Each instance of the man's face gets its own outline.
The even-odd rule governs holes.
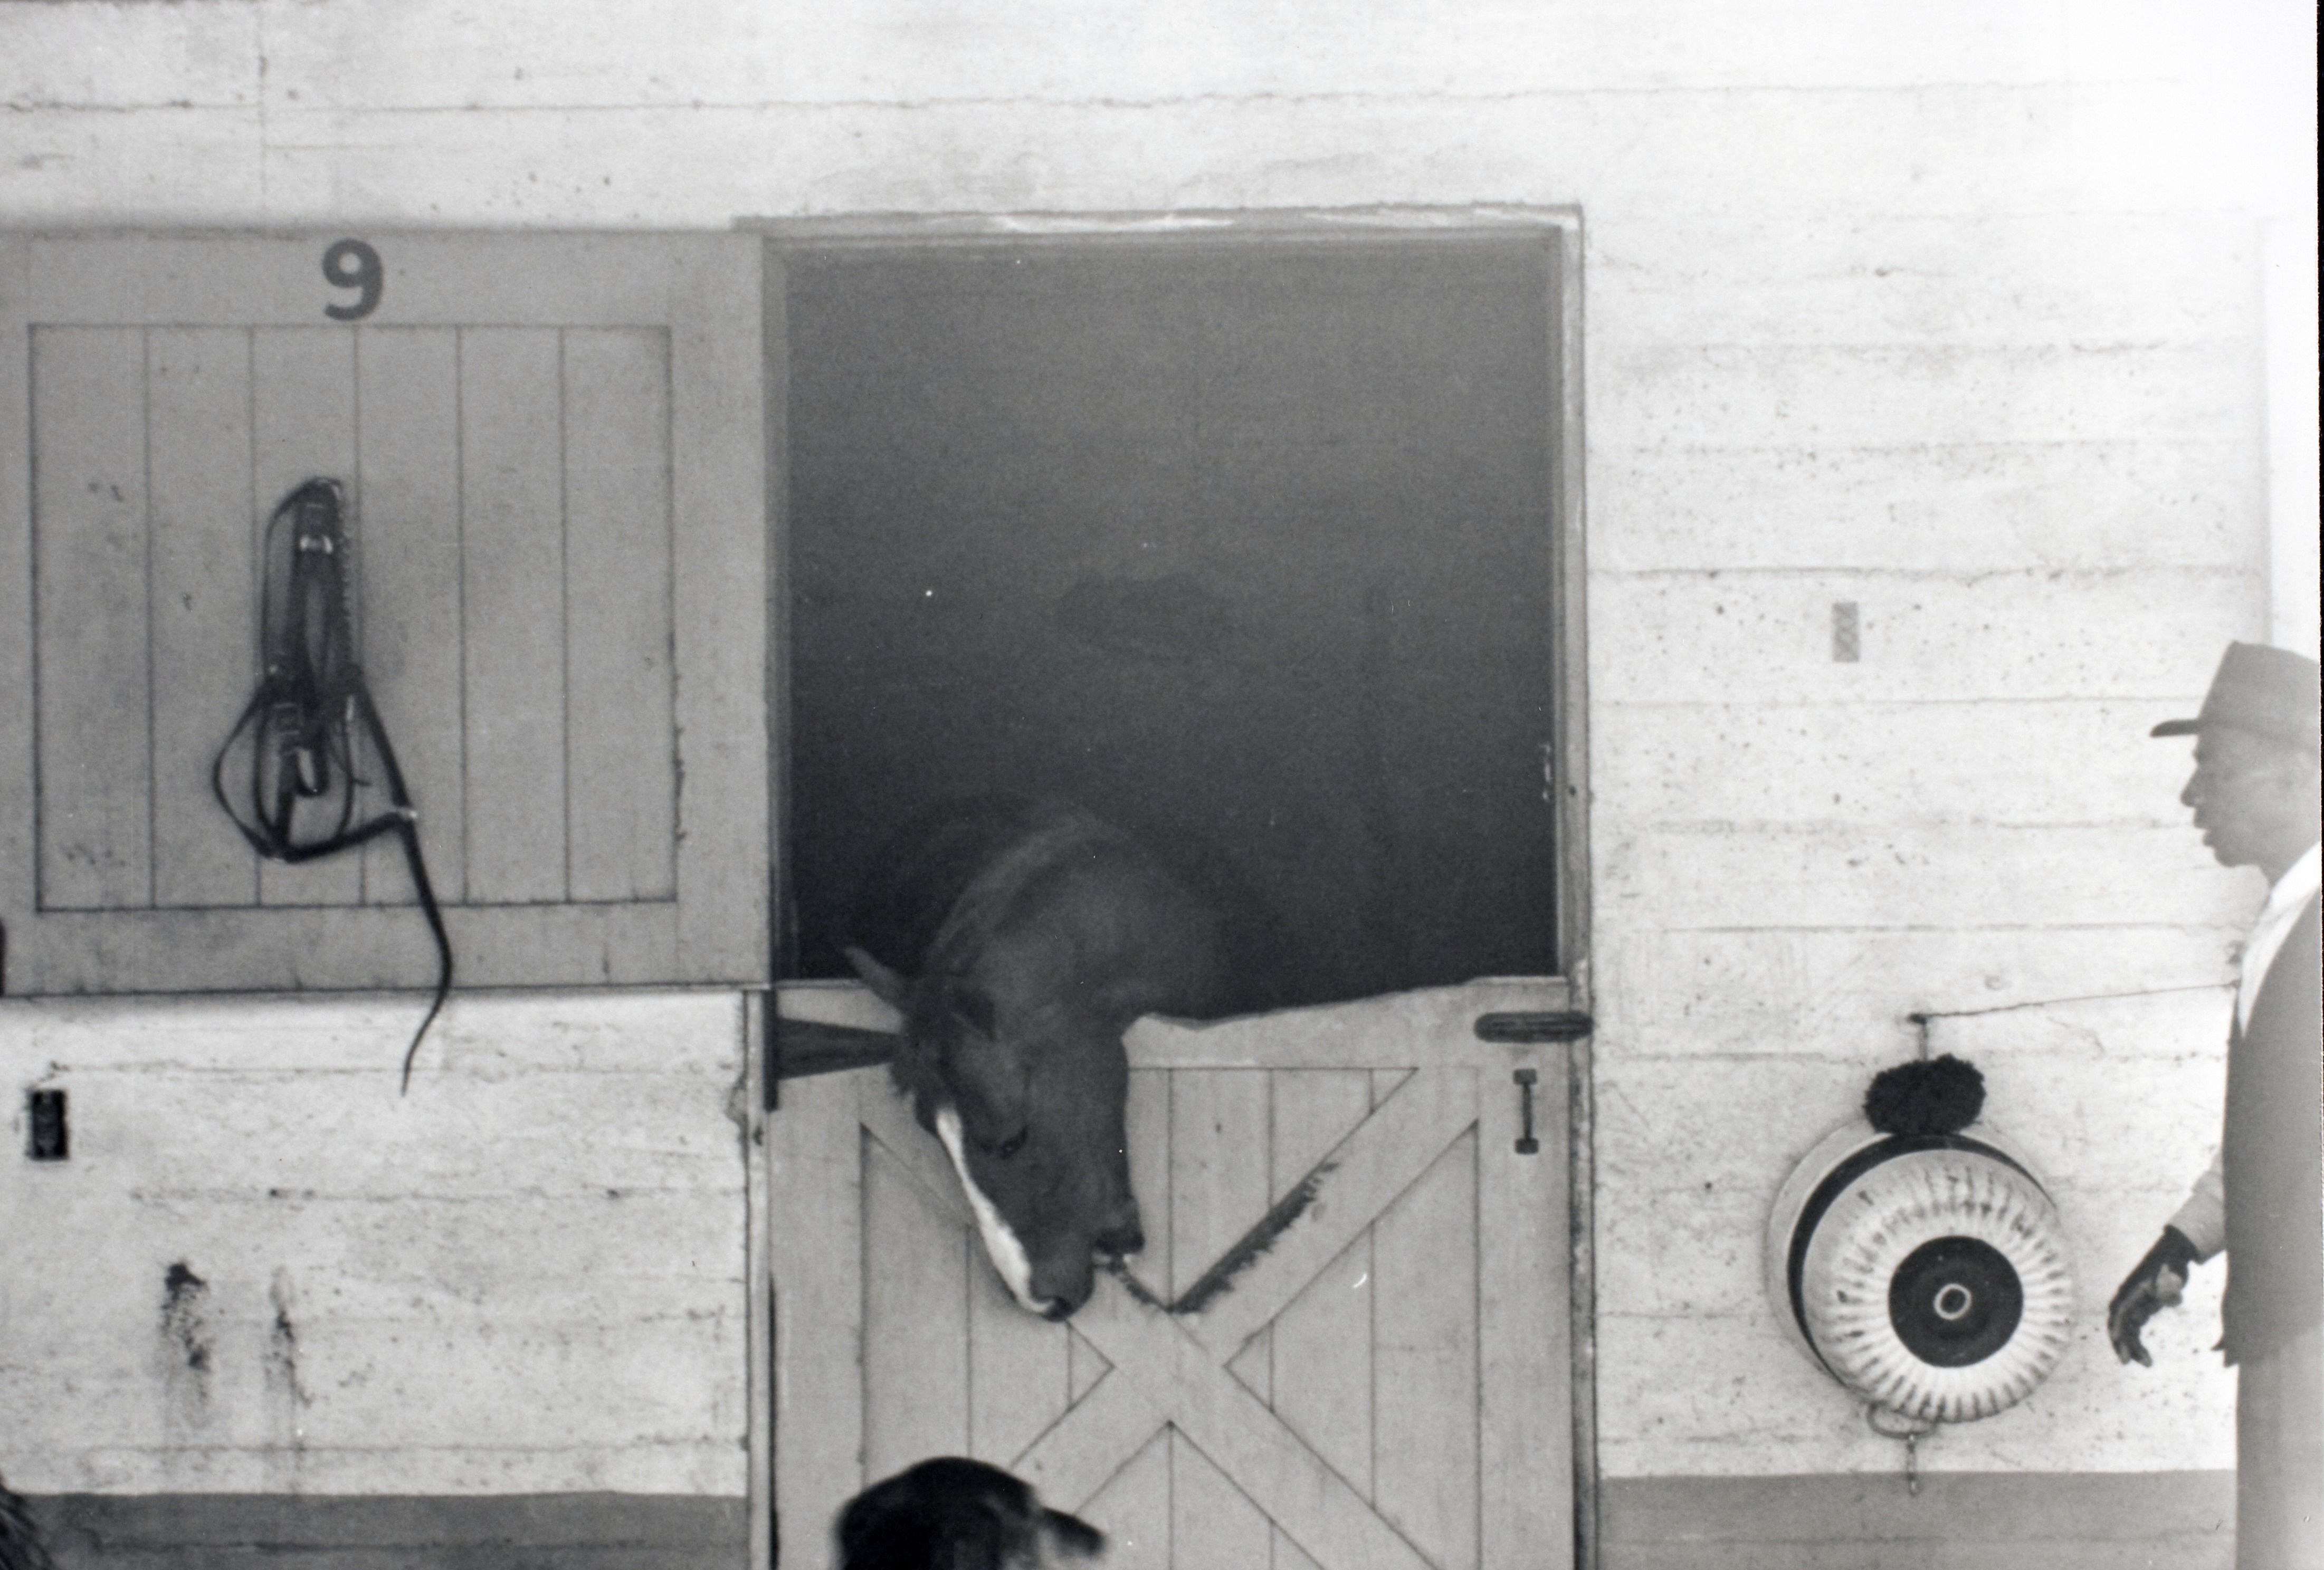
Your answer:
[[[2319,838],[2318,762],[2314,755],[2252,731],[2215,724],[2198,735],[2194,749],[2195,767],[2180,796],[2218,860],[2227,867],[2288,863]]]

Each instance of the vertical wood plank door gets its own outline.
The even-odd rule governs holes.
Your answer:
[[[310,476],[338,480],[348,501],[349,588],[360,660],[420,814],[421,838],[465,982],[489,985],[757,981],[767,972],[766,583],[759,247],[721,235],[505,235],[387,233],[367,235],[51,235],[0,240],[0,903],[10,990],[26,993],[425,985],[435,961],[401,852],[393,840],[294,866],[259,860],[213,797],[211,767],[257,682],[266,527],[276,502]],[[374,787],[360,816],[386,809]]]
[[[1480,1570],[1572,1564],[1574,1551],[1566,1049],[1480,1042],[1474,1021],[1487,1012],[1563,1006],[1558,983],[1489,982],[1197,1025],[1148,1019],[1132,1029],[1129,1139],[1148,1248],[1066,1324],[1047,1324],[1017,1308],[986,1261],[945,1157],[879,1069],[789,1081],[769,1126],[775,1310],[775,1494],[785,1565],[822,1565],[835,1512],[858,1489],[928,1455],[965,1454],[1010,1469],[1109,1534],[1109,1564],[1145,1570]],[[1194,1309],[1184,1298],[1277,1203],[1305,1185],[1309,1203],[1225,1290]],[[798,988],[784,1009],[833,1007],[827,985]]]

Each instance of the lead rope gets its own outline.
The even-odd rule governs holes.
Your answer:
[[[266,528],[261,612],[263,670],[259,685],[213,762],[213,794],[255,851],[271,860],[302,863],[392,833],[397,837],[438,952],[439,969],[433,999],[403,1057],[400,1093],[406,1093],[417,1049],[447,999],[455,969],[450,942],[420,846],[417,810],[357,664],[345,588],[344,491],[337,481],[317,478],[295,487],[274,509]],[[358,729],[376,760],[390,809],[357,825],[354,818],[357,788],[371,783],[355,770]],[[224,784],[227,759],[246,735],[251,739],[251,776],[247,815],[237,810]],[[336,798],[336,817],[319,839],[299,829],[301,802],[323,802],[327,817]]]

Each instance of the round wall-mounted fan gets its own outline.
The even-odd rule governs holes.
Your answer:
[[[1966,1133],[1982,1106],[1982,1083],[1969,1065],[1945,1058],[1886,1071],[1867,1099],[1868,1118],[1836,1129],[1808,1153],[1780,1190],[1767,1232],[1767,1285],[1779,1318],[1811,1357],[1866,1400],[1917,1423],[1957,1422],[1988,1416],[2021,1400],[2047,1376],[2065,1347],[2074,1312],[2074,1287],[2057,1209],[2023,1156],[1986,1125]]]

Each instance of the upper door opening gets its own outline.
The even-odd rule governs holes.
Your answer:
[[[876,845],[906,815],[949,795],[995,791],[1070,796],[1133,832],[1252,916],[1245,954],[1272,1003],[1308,1004],[1497,976],[1561,973],[1562,785],[1572,660],[1566,596],[1565,228],[1452,233],[778,244],[787,325],[790,975],[846,975],[835,939],[854,878]]]

